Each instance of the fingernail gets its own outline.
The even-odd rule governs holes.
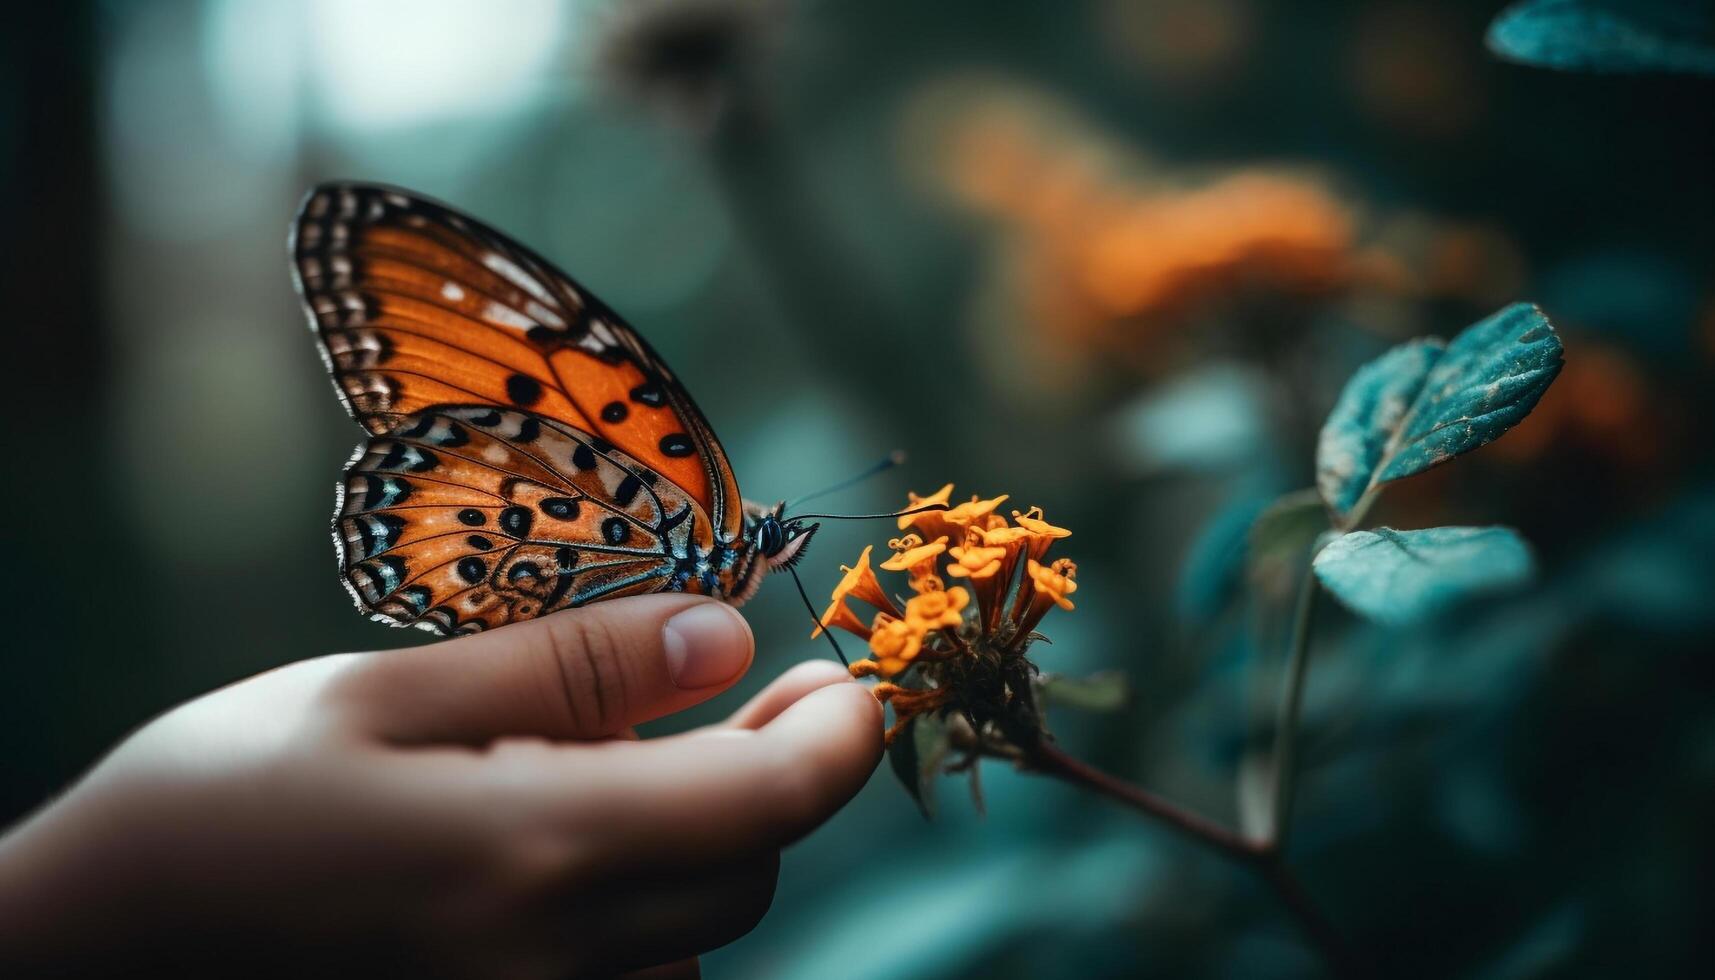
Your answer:
[[[702,603],[670,618],[663,628],[663,643],[669,673],[676,686],[682,689],[697,689],[727,682],[743,671],[751,657],[751,634],[742,617],[731,607],[717,603]]]

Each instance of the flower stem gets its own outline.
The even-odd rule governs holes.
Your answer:
[[[1276,850],[1283,849],[1289,828],[1296,778],[1296,740],[1298,724],[1310,656],[1310,643],[1318,586],[1314,573],[1306,567],[1296,601],[1286,668],[1286,680],[1277,717],[1272,783],[1273,795],[1266,846]]]
[[[1032,769],[1101,793],[1163,822],[1189,836],[1232,857],[1245,861],[1254,861],[1261,853],[1261,848],[1255,843],[1193,811],[1181,807],[1136,785],[1099,770],[1064,752],[1051,742],[1043,740],[1026,753],[1026,764]]]
[[[1268,856],[1250,865],[1271,888],[1292,917],[1299,930],[1314,948],[1332,975],[1343,978],[1369,976],[1372,972],[1356,959],[1332,924],[1314,903],[1276,851],[1270,851]]]
[[[1026,751],[1018,763],[1027,768],[1094,791],[1162,822],[1252,870],[1274,892],[1302,934],[1320,956],[1333,976],[1354,977],[1366,975],[1343,941],[1288,868],[1280,851],[1269,843],[1250,840],[1193,811],[1186,809],[1141,787],[1101,771],[1068,754],[1044,738]]]

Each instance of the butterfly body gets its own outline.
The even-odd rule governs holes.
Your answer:
[[[333,530],[343,580],[359,607],[387,624],[418,626],[444,635],[468,633],[611,597],[666,590],[706,594],[738,605],[754,594],[766,572],[795,560],[816,528],[741,498],[732,469],[708,422],[669,369],[638,334],[596,298],[530,250],[467,216],[402,190],[333,183],[312,190],[300,211],[291,236],[295,279],[340,399],[371,436],[349,461],[339,491]]]

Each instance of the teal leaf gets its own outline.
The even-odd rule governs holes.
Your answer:
[[[891,770],[903,785],[926,819],[932,818],[934,811],[934,780],[939,774],[948,746],[945,720],[928,715],[919,715],[906,724],[906,728],[897,735],[887,751]]]
[[[1321,431],[1317,453],[1317,486],[1329,508],[1340,518],[1348,518],[1366,493],[1380,484],[1413,475],[1492,441],[1528,415],[1561,368],[1563,347],[1546,317],[1533,305],[1519,302],[1462,331],[1449,345],[1425,338],[1401,344],[1359,370],[1346,385]]]
[[[1511,528],[1450,526],[1408,531],[1385,528],[1347,533],[1331,540],[1317,555],[1311,566],[1324,587],[1357,613],[1388,625],[1405,625],[1471,596],[1522,584],[1532,577],[1534,564],[1528,545]]]
[[[1441,341],[1433,339],[1418,339],[1400,345],[1359,369],[1347,383],[1321,431],[1317,449],[1317,487],[1328,508],[1340,515],[1350,513],[1390,460],[1388,453],[1421,392],[1432,367],[1446,351]]]
[[[1078,710],[1093,712],[1114,712],[1124,707],[1130,701],[1130,686],[1125,674],[1118,671],[1104,671],[1082,677],[1069,677],[1061,675],[1045,675],[1040,679],[1038,687],[1041,698],[1050,705],[1058,704]]]
[[[1715,5],[1699,0],[1524,0],[1505,9],[1492,21],[1487,38],[1488,48],[1500,57],[1527,65],[1564,70],[1604,72],[1641,72],[1652,71],[1715,74]]]

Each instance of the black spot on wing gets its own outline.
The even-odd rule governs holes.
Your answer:
[[[542,512],[550,517],[559,520],[575,520],[579,513],[580,505],[578,500],[565,497],[549,497],[541,500],[538,505]]]
[[[661,438],[658,446],[664,455],[671,457],[683,457],[691,455],[694,451],[694,445],[691,439],[684,433],[671,433]]]
[[[480,583],[487,576],[487,564],[480,558],[471,556],[460,560],[457,565],[457,573],[462,580],[471,585]]]
[[[432,414],[425,413],[418,416],[412,424],[399,430],[399,436],[413,439],[420,438],[427,434],[438,418]]]
[[[600,414],[603,421],[609,423],[619,423],[624,421],[628,415],[628,407],[621,401],[611,401],[603,407]]]
[[[543,390],[540,382],[524,374],[513,374],[507,378],[505,385],[508,399],[514,404],[524,407],[533,405],[542,398]]]
[[[457,516],[460,522],[469,526],[480,526],[484,524],[486,520],[486,515],[481,511],[475,508],[464,508],[458,512]]]
[[[632,388],[629,393],[630,400],[649,407],[661,407],[665,402],[665,391],[659,383],[654,381],[649,381]]]
[[[595,452],[587,445],[581,442],[572,454],[572,463],[578,470],[589,470],[594,468],[596,464]]]
[[[620,507],[629,507],[635,500],[643,485],[641,480],[634,474],[627,473],[615,489],[614,498]]]
[[[514,505],[508,507],[501,511],[497,522],[502,532],[516,539],[523,539],[528,536],[534,520],[532,511],[526,507]]]
[[[378,514],[361,516],[353,519],[351,524],[357,533],[362,557],[369,558],[389,549],[397,542],[400,533],[406,525],[406,520],[394,514]]]
[[[376,468],[394,471],[424,472],[435,469],[439,464],[439,459],[430,451],[398,442],[392,442]]]
[[[398,555],[385,555],[380,557],[359,562],[351,567],[349,580],[365,601],[372,607],[384,600],[404,583],[408,569],[405,559]]]
[[[493,543],[490,538],[480,535],[469,535],[466,540],[467,545],[476,550],[483,551],[487,551],[493,549]]]
[[[360,511],[369,511],[396,506],[403,503],[410,495],[413,488],[409,482],[400,477],[386,477],[368,473],[353,474],[352,483],[361,501]]]
[[[445,423],[446,427],[445,432],[438,435],[431,434],[430,440],[436,445],[448,448],[462,446],[469,442],[468,433],[460,426],[449,421]]]
[[[610,517],[602,522],[602,534],[608,544],[617,546],[624,544],[631,534],[631,530],[626,521],[619,517]]]
[[[387,594],[396,590],[406,577],[407,569],[407,564],[404,558],[400,556],[385,556],[373,563],[381,568]]]

